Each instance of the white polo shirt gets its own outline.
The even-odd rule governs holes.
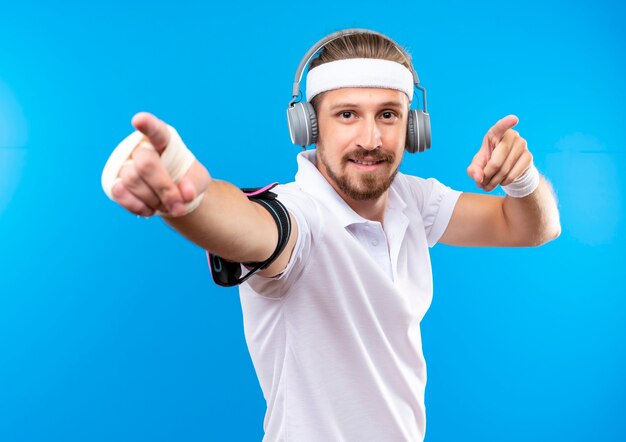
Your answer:
[[[398,174],[390,189],[384,225],[362,218],[345,203],[315,167],[315,154],[313,150],[298,154],[298,170],[295,182],[274,188],[279,197],[298,222],[299,236],[287,269],[277,278],[266,278],[256,275],[240,287],[246,340],[267,405],[264,423],[265,441],[312,442],[351,442],[422,441],[425,433],[424,393],[426,382],[426,367],[421,345],[420,322],[431,303],[433,286],[429,250],[439,239],[445,230],[460,193],[434,180]]]

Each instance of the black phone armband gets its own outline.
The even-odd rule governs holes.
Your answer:
[[[278,244],[272,255],[268,259],[263,262],[257,263],[237,263],[226,260],[207,251],[209,260],[209,264],[214,282],[219,285],[225,287],[231,287],[242,283],[255,273],[270,266],[281,253],[284,249],[290,237],[291,231],[291,222],[289,213],[283,204],[277,199],[277,195],[269,190],[275,187],[279,183],[274,183],[267,186],[259,188],[242,188],[241,190],[245,193],[249,200],[261,205],[270,213],[277,225],[278,231]],[[241,264],[245,265],[250,271],[242,277]]]

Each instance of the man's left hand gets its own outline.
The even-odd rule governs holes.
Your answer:
[[[520,120],[514,115],[508,115],[500,120],[488,131],[483,140],[480,148],[467,169],[467,174],[476,181],[477,186],[490,193],[497,185],[508,185],[523,174],[532,164],[533,157],[528,149],[526,140],[520,136],[518,132],[512,129]]]

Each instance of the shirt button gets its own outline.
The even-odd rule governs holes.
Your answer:
[[[377,239],[373,239],[371,242],[371,243],[373,246],[377,246],[379,243]]]

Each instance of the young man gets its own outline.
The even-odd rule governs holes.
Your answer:
[[[299,154],[295,182],[274,188],[291,219],[291,232],[276,259],[240,286],[246,338],[268,407],[264,424],[267,441],[422,441],[425,431],[424,394],[426,375],[419,325],[432,300],[432,277],[428,248],[437,243],[465,246],[536,246],[556,238],[561,231],[555,198],[547,182],[537,172],[524,139],[512,129],[518,122],[513,115],[499,120],[487,133],[467,172],[485,192],[502,184],[508,195],[504,197],[457,192],[435,180],[398,174],[399,164],[414,132],[406,127],[416,122],[409,115],[415,81],[408,55],[387,37],[366,31],[348,31],[327,38],[319,57],[312,62],[307,78],[307,102],[312,102],[313,126],[318,125],[316,148]],[[280,225],[265,206],[251,201],[235,185],[212,179],[205,168],[180,146],[175,161],[165,155],[177,142],[177,133],[151,114],[139,113],[131,121],[143,138],[110,184],[109,194],[128,211],[145,217],[161,212],[167,222],[190,240],[217,256],[236,263],[264,263],[278,248]]]

